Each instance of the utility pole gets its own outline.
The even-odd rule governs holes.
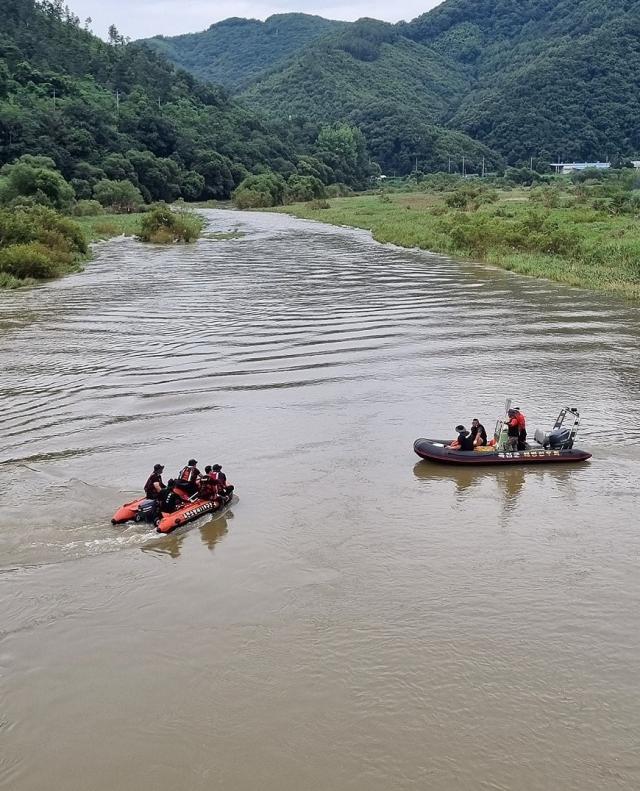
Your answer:
[[[415,171],[414,171],[417,175],[418,169],[418,157],[416,154],[415,159]]]
[[[530,170],[533,170],[533,155],[530,159]]]
[[[450,175],[451,171],[451,156],[449,156],[448,159],[448,172]]]
[[[462,173],[463,179],[466,175],[465,166],[465,158],[463,155],[462,160]]]
[[[485,174],[485,158],[483,155],[482,160],[482,178],[484,178]]]
[[[55,112],[56,108],[56,90],[54,87],[53,92],[53,109]]]
[[[119,90],[116,90],[116,114],[119,118],[119,116],[120,93]]]

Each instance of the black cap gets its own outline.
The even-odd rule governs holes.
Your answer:
[[[211,470],[212,469],[210,465],[206,465],[204,469],[205,473],[209,473]]]
[[[188,466],[192,466],[197,464],[198,462],[194,459],[190,459],[188,462]]]
[[[465,429],[464,425],[458,425],[454,428],[457,432],[461,432],[465,430]]]
[[[164,465],[160,464],[155,464],[153,470],[154,468],[154,472],[163,471],[164,469]]]
[[[220,471],[222,468],[220,464],[216,464],[212,465],[212,470],[218,472],[216,471]]]

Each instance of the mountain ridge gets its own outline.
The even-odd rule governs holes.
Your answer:
[[[462,133],[498,152],[513,164],[533,157],[547,161],[561,154],[566,158],[588,159],[629,156],[640,152],[635,120],[640,110],[640,52],[637,44],[640,21],[640,0],[455,0],[449,0],[411,21],[392,24],[371,20],[343,23],[341,29],[329,27],[307,41],[302,49],[290,46],[287,57],[268,63],[237,91],[247,104],[277,118],[303,116],[326,121],[358,119],[369,137],[374,116],[380,117],[380,108],[389,108],[387,119],[406,113],[418,123]]]

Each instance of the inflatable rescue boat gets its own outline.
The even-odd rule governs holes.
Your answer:
[[[503,421],[498,421],[495,434],[496,446],[477,447],[469,452],[449,447],[451,440],[445,440],[421,438],[415,440],[413,448],[416,454],[426,460],[449,464],[468,465],[501,465],[581,462],[591,458],[592,454],[574,447],[574,442],[580,422],[578,410],[574,408],[563,407],[551,431],[547,434],[538,429],[535,433],[536,446],[528,446],[522,450],[506,450],[502,445],[501,438],[503,434]]]
[[[186,493],[175,486],[174,492],[182,498],[181,504],[170,513],[162,512],[153,521],[158,533],[169,533],[179,527],[200,517],[220,510],[232,501],[232,494],[225,496],[218,496],[213,499],[206,499],[202,498],[190,499]],[[147,507],[152,502],[144,498],[140,498],[123,505],[116,511],[111,520],[112,524],[121,524],[132,521],[140,522],[149,521]]]

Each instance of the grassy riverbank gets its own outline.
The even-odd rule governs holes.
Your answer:
[[[472,187],[466,197],[462,192],[398,193],[357,196],[289,205],[278,210],[303,218],[368,229],[378,241],[464,257],[492,264],[522,274],[550,279],[561,283],[619,294],[632,299],[640,299],[640,226],[634,214],[613,214],[610,205],[604,204],[598,208],[580,196],[552,194],[549,190],[522,189],[498,192],[480,189],[474,198]]]
[[[33,285],[40,281],[53,279],[82,269],[85,261],[91,256],[90,244],[119,236],[136,236],[140,241],[158,244],[191,243],[201,235],[205,220],[196,213],[183,209],[175,210],[164,204],[158,204],[145,212],[122,214],[103,213],[71,217],[41,206],[21,208],[16,210],[0,209],[0,289],[17,288]]]
[[[93,216],[75,217],[74,221],[81,227],[88,243],[100,241],[119,236],[135,236],[139,234],[141,220],[145,215],[141,213],[120,214],[101,214]]]

